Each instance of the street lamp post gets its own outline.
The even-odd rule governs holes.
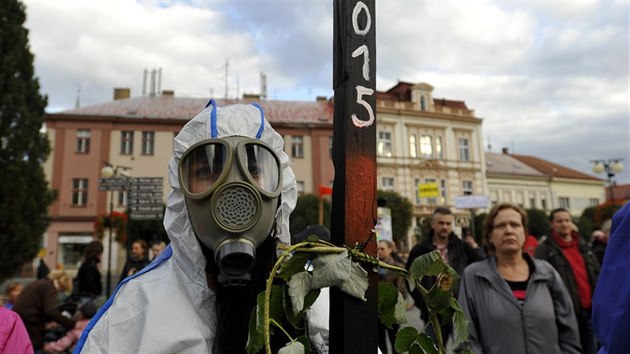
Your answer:
[[[603,159],[591,160],[590,162],[594,163],[593,172],[598,174],[604,172],[606,173],[609,187],[610,201],[614,203],[614,193],[613,188],[615,183],[613,179],[616,173],[622,172],[624,167],[622,163],[623,159],[619,158],[605,160]]]
[[[109,220],[108,258],[106,288],[106,296],[109,297],[111,293],[111,263],[113,231],[114,218],[113,217],[114,205],[113,207],[114,190],[123,191],[127,189],[126,180],[124,184],[117,183],[118,179],[116,178],[119,174],[124,177],[128,177],[127,170],[131,169],[130,167],[122,166],[113,166],[108,162],[104,162],[105,166],[101,170],[101,176],[103,180],[103,185],[110,191]]]

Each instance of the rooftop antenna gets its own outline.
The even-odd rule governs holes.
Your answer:
[[[228,88],[229,90],[228,83],[229,67],[229,63],[227,58],[226,60],[225,69],[225,99],[227,102],[228,96]]]
[[[77,90],[77,95],[75,104],[75,108],[79,108],[80,106],[80,100],[81,90],[81,86],[79,83]]]
[[[265,73],[264,72],[260,72],[260,95],[261,99],[266,99],[267,97],[267,77]]]
[[[145,68],[143,72],[143,81],[142,95],[145,96],[146,94],[146,88],[147,80],[148,70]]]
[[[161,90],[162,72],[162,67],[158,68],[157,86],[157,90],[156,92],[157,94],[161,94]]]
[[[492,150],[491,138],[492,137],[488,136],[488,151],[491,152]]]

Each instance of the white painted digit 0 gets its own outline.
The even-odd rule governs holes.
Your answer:
[[[372,125],[374,121],[374,114],[371,106],[367,102],[363,100],[363,95],[371,95],[375,92],[372,89],[361,86],[356,87],[357,94],[357,98],[356,102],[361,105],[365,107],[368,113],[369,119],[365,121],[358,118],[356,114],[352,114],[352,120],[354,125],[359,128],[368,127]]]
[[[367,6],[362,1],[358,1],[355,6],[353,10],[352,16],[352,20],[353,28],[356,34],[361,35],[365,35],[369,32],[371,25],[371,15]],[[358,16],[361,10],[365,10],[367,18],[367,22],[364,29],[359,29],[358,20]]]
[[[363,74],[363,78],[367,81],[369,81],[369,50],[367,46],[365,45],[361,45],[360,47],[355,50],[352,54],[352,57],[355,58],[361,55],[365,56],[364,57],[364,61],[362,70]]]

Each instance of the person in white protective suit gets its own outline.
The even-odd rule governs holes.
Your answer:
[[[297,197],[295,176],[289,166],[289,158],[283,151],[284,141],[265,118],[262,108],[255,104],[218,107],[212,99],[206,108],[186,124],[174,140],[174,150],[168,166],[169,181],[172,189],[168,197],[164,225],[171,243],[152,263],[136,274],[122,282],[87,327],[74,353],[245,353],[250,314],[256,303],[256,295],[264,289],[266,279],[276,258],[276,242],[290,243],[289,216],[295,206]],[[328,351],[321,344],[327,342],[327,323],[309,324],[310,337],[318,339],[320,353]],[[288,341],[280,335],[276,335],[278,343],[272,344],[276,351]]]

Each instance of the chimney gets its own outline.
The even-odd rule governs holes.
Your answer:
[[[162,96],[174,96],[174,90],[162,90]]]
[[[116,100],[126,99],[130,98],[130,88],[114,88],[114,92],[113,99]]]
[[[503,147],[502,149],[502,153],[505,154],[509,154],[509,148],[507,147]]]
[[[325,96],[317,96],[316,98],[316,102],[325,102],[327,101],[327,97]]]

